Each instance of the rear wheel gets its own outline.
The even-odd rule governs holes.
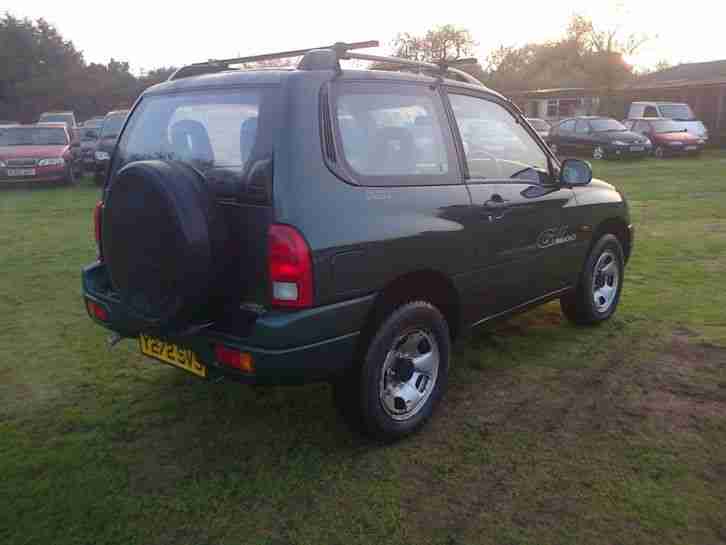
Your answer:
[[[606,234],[599,239],[590,251],[578,281],[576,289],[562,297],[560,301],[562,311],[569,320],[578,324],[595,324],[606,320],[614,314],[618,304],[622,288],[624,267],[624,257],[622,247],[617,237],[611,234]]]
[[[447,383],[451,344],[448,326],[442,314],[432,305],[422,300],[402,305],[387,317],[381,324],[367,348],[363,361],[346,377],[335,383],[333,395],[336,406],[352,428],[383,441],[393,441],[411,434],[427,422],[445,390]]]

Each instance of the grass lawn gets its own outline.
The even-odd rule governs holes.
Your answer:
[[[713,152],[700,159],[594,163],[595,175],[619,186],[630,200],[637,236],[618,315],[600,328],[576,328],[563,321],[556,302],[487,330],[476,330],[457,344],[449,393],[430,425],[414,438],[390,447],[373,446],[348,432],[331,409],[329,387],[251,388],[233,384],[210,385],[141,357],[131,341],[108,350],[105,332],[87,320],[80,296],[79,269],[93,259],[91,209],[99,193],[87,179],[76,188],[0,191],[0,543],[5,544],[352,544],[507,544],[726,543],[726,154]]]

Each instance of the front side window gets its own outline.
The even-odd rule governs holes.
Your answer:
[[[540,171],[548,171],[548,157],[519,121],[514,114],[498,103],[484,99],[465,95],[451,94],[450,99],[463,144],[470,178],[481,179],[526,179],[532,181],[540,181]]]
[[[578,120],[576,126],[576,133],[581,134],[587,134],[589,131],[589,127],[587,122],[582,120]]]
[[[455,160],[450,142],[451,136],[438,93],[428,87],[405,85],[351,83],[341,84],[337,89],[334,117],[345,160],[357,181],[364,185],[430,185],[456,183],[455,171]]]
[[[202,173],[210,184],[238,181],[256,146],[258,134],[258,119],[264,99],[262,92],[233,90],[228,92],[219,91],[149,96],[145,97],[133,113],[120,141],[114,171],[129,162],[143,160],[177,161],[191,165]],[[108,124],[108,119],[104,125],[104,135]]]

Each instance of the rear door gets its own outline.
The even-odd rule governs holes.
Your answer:
[[[498,99],[450,89],[448,95],[465,158],[465,175],[472,199],[470,222],[477,254],[477,279],[481,293],[488,293],[492,296],[482,313],[489,315],[499,313],[562,288],[571,276],[571,261],[565,248],[569,233],[567,210],[574,197],[572,190],[555,183],[550,172],[553,159],[534,137],[517,112]],[[471,132],[470,126],[487,127],[487,133]]]

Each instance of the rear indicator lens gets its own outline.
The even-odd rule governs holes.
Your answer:
[[[103,203],[104,202],[100,201],[95,205],[93,214],[94,230],[94,234],[97,247],[99,255],[99,260],[102,260],[101,247],[101,227],[103,208]]]
[[[274,224],[269,228],[268,239],[268,269],[271,286],[272,306],[287,308],[306,308],[312,306],[313,292],[313,284],[312,263],[310,249],[302,236],[295,228],[286,225]]]
[[[103,322],[108,322],[109,317],[106,309],[102,306],[92,301],[88,300],[87,299],[86,304],[88,312],[91,316]]]
[[[217,344],[219,345],[215,345],[215,355],[218,362],[228,367],[234,368],[245,373],[254,373],[255,369],[254,368],[252,356],[248,353],[242,352],[226,346]]]

